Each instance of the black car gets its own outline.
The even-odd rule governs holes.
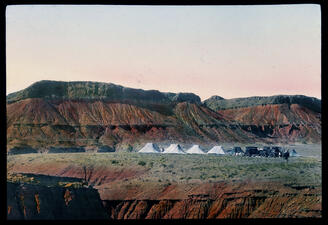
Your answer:
[[[242,147],[234,147],[233,150],[232,149],[234,155],[243,155],[244,153],[244,151],[240,148]]]
[[[246,147],[245,154],[245,156],[255,156],[259,155],[259,151],[257,147],[248,146],[250,147]]]
[[[264,150],[259,150],[259,156],[265,157],[269,157],[268,156],[267,152],[263,149]]]
[[[272,147],[272,148],[274,155],[274,157],[282,157],[282,152],[283,154],[281,147],[275,146]]]
[[[267,146],[265,146],[261,152],[260,150],[260,155],[266,157],[272,157],[274,156],[273,149],[272,151],[271,147]]]

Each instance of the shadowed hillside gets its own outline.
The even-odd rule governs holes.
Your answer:
[[[204,101],[204,104],[210,108],[215,111],[227,109],[238,108],[242,108],[262,105],[285,104],[289,105],[293,104],[297,104],[305,107],[315,112],[321,113],[321,101],[318,99],[313,97],[309,97],[302,95],[277,95],[273,96],[265,97],[261,96],[257,96],[244,98],[225,99],[219,96],[214,96]]]

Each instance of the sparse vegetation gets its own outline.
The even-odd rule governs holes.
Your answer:
[[[67,187],[74,188],[79,188],[83,187],[83,183],[79,182],[58,182],[58,186],[64,187],[69,188]]]
[[[35,179],[35,177],[28,176],[23,174],[19,174],[20,173],[16,174],[7,174],[7,181],[9,181],[15,183],[23,183],[36,184],[40,183],[39,181]]]
[[[133,152],[133,148],[129,143],[127,150],[129,152]]]
[[[83,185],[85,185],[89,184],[94,170],[94,167],[89,165],[88,166],[84,165],[82,166],[83,174]]]
[[[146,164],[147,163],[143,161],[139,161],[138,164],[138,165],[145,166]]]
[[[117,164],[120,163],[116,160],[112,160],[112,164]]]
[[[75,178],[60,177],[43,175],[33,174],[14,173],[11,173],[7,174],[7,181],[14,183],[23,183],[40,185],[51,186],[57,186],[69,188],[80,188],[84,186],[84,184],[83,180]]]
[[[161,155],[119,152],[115,153],[76,153],[64,154],[37,154],[11,155],[7,157],[7,165],[8,171],[16,165],[22,166],[39,165],[43,167],[51,163],[64,164],[68,166],[81,168],[86,167],[86,181],[90,174],[88,168],[109,168],[139,170],[148,170],[137,176],[126,179],[133,184],[138,183],[142,183],[142,178],[149,183],[180,182],[192,183],[201,181],[204,182],[211,180],[210,182],[240,180],[251,179],[283,182],[288,183],[308,183],[321,185],[321,159],[312,157],[291,157],[287,164],[284,159],[278,158],[266,158],[206,155],[206,157],[198,155]]]

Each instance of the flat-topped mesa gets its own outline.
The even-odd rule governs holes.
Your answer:
[[[241,108],[254,106],[274,104],[297,104],[303,106],[312,110],[316,112],[321,112],[321,100],[314,97],[310,97],[302,95],[275,95],[273,96],[257,96],[242,98],[224,99],[218,96],[213,96],[203,102],[205,105],[215,111],[228,109],[235,108]]]
[[[63,99],[99,99],[111,101],[125,102],[126,101],[143,102],[162,103],[183,102],[185,101],[195,103],[201,103],[199,96],[192,93],[163,93],[156,90],[146,90],[123,87],[124,86],[117,85],[110,83],[76,81],[72,82],[54,81],[44,80],[35,83],[25,89],[8,95],[7,98],[7,104],[29,98]]]

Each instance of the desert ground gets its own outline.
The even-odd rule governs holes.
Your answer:
[[[302,157],[290,157],[288,162],[282,158],[248,157],[244,156],[214,155],[144,154],[135,152],[93,153],[69,153],[43,154],[39,153],[14,155],[7,156],[7,180],[14,183],[26,183],[51,187],[76,188],[93,188],[98,190],[101,200],[110,212],[110,218],[118,219],[135,218],[153,218],[154,215],[149,216],[150,212],[142,214],[133,212],[128,213],[121,206],[115,205],[119,201],[134,201],[157,201],[164,200],[185,201],[195,196],[200,196],[213,202],[227,193],[231,193],[252,197],[262,193],[266,199],[274,196],[277,202],[286,201],[286,196],[296,199],[288,199],[295,205],[289,205],[285,202],[279,212],[273,211],[269,216],[265,214],[265,205],[261,211],[255,209],[259,207],[261,203],[254,203],[254,210],[246,213],[227,212],[221,213],[196,213],[173,214],[170,210],[159,218],[211,218],[230,217],[234,218],[255,217],[321,217],[321,145],[294,145],[289,147],[295,149]],[[283,213],[283,207],[294,207],[294,211]]]

